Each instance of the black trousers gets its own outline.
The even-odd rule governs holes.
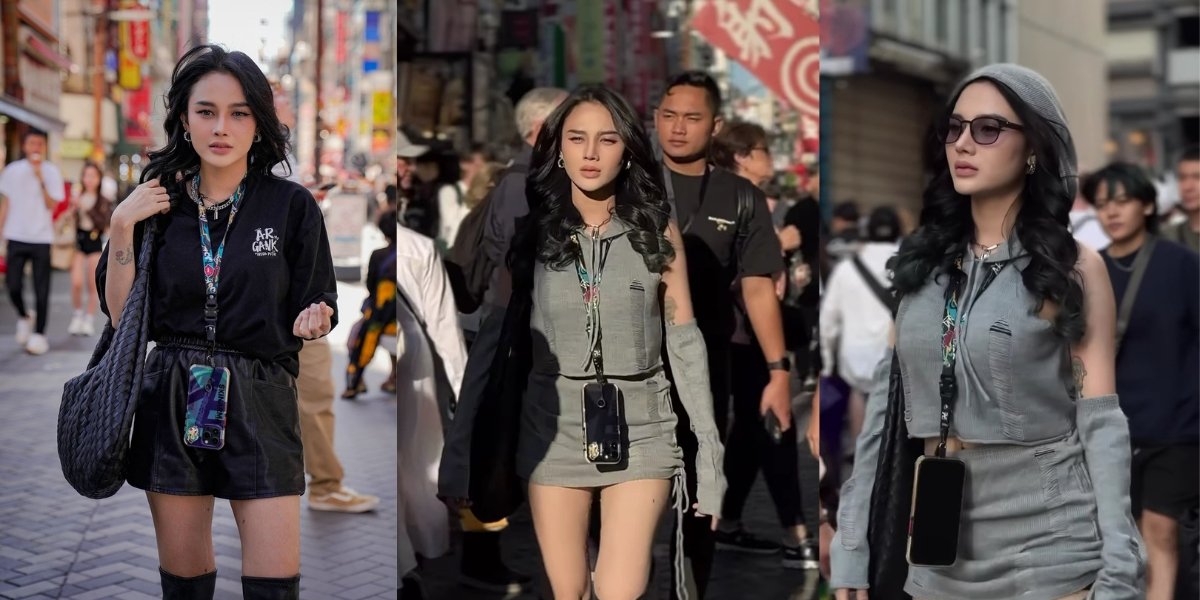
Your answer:
[[[39,334],[45,334],[48,312],[51,269],[51,244],[33,244],[9,240],[7,246],[7,269],[6,282],[11,300],[21,319],[28,316],[23,295],[24,273],[26,264],[31,262],[37,314],[35,331]]]
[[[725,448],[724,472],[728,483],[722,506],[722,518],[726,520],[739,520],[758,472],[761,467],[781,525],[787,528],[803,523],[801,491],[799,477],[797,430],[795,424],[784,433],[779,444],[770,439],[759,411],[763,391],[770,377],[761,349],[756,345],[735,344],[730,355],[732,372],[739,374],[732,382],[733,421]]]

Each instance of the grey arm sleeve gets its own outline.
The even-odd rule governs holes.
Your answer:
[[[719,516],[726,486],[723,470],[723,447],[715,424],[713,402],[708,370],[708,363],[705,342],[699,329],[694,320],[688,323],[666,326],[666,345],[678,396],[688,415],[692,430],[698,441],[698,451],[696,460],[697,478],[697,501],[701,514]]]
[[[869,550],[867,536],[871,496],[878,466],[879,452],[887,405],[892,358],[892,353],[888,352],[875,368],[870,392],[867,401],[863,426],[857,441],[852,477],[843,484],[838,515],[838,527],[830,548],[831,560],[831,588],[868,589]]]
[[[1078,400],[1076,414],[1077,426],[1084,451],[1088,472],[1092,480],[1096,497],[1098,522],[1102,541],[1101,553],[1103,564],[1093,588],[1096,600],[1122,600],[1143,598],[1147,559],[1144,545],[1132,517],[1129,493],[1131,480],[1131,444],[1127,419],[1120,408],[1117,395],[1111,394]]]

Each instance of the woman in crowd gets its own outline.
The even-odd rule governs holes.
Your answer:
[[[106,232],[113,207],[113,200],[102,195],[101,188],[103,173],[99,165],[90,161],[84,164],[80,179],[80,190],[73,207],[76,213],[76,247],[71,266],[72,298],[74,314],[68,328],[70,335],[90,336],[95,334],[94,323],[98,299],[94,284],[95,272],[99,263],[103,244],[102,237]],[[85,301],[83,297],[86,292],[86,314],[84,310]]]

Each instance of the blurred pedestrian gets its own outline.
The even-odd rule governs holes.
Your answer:
[[[763,351],[768,371],[768,382],[762,388],[757,414],[773,413],[785,434],[791,426],[790,370],[774,276],[784,270],[782,251],[769,216],[764,194],[750,182],[709,164],[712,140],[722,127],[720,88],[706,72],[687,71],[668,81],[655,115],[655,125],[662,152],[662,174],[667,187],[668,203],[688,250],[688,267],[691,295],[697,322],[707,349],[713,407],[718,434],[725,435],[730,389],[730,340],[735,328],[733,281],[740,281],[741,294],[754,335]],[[703,599],[712,567],[716,540],[706,518],[689,514],[682,522],[683,555],[672,545],[673,579],[686,581],[691,596]],[[683,416],[675,432],[684,453],[689,482],[695,479],[693,469],[703,468],[703,455],[698,453],[697,437]]]
[[[891,293],[892,285],[887,264],[899,249],[900,222],[896,211],[889,207],[880,207],[873,210],[868,218],[866,239],[850,258],[835,265],[823,292],[822,305],[819,322],[823,360],[828,376],[837,375],[851,387],[847,416],[850,439],[857,439],[865,418],[866,399],[875,367],[886,355],[892,323],[894,299]]]
[[[95,272],[98,265],[108,224],[113,208],[113,200],[102,193],[103,171],[99,165],[90,161],[84,164],[80,179],[80,191],[72,202],[75,213],[76,231],[76,247],[71,266],[72,300],[75,312],[68,328],[70,335],[91,336],[95,334],[94,323],[98,299],[95,287]],[[86,314],[84,309],[86,293]]]
[[[402,129],[397,131],[397,203],[400,208],[399,220],[404,227],[420,232],[428,229],[433,216],[430,208],[417,202],[417,185],[419,181],[416,175],[416,160],[429,152],[429,146],[412,143]]]
[[[383,339],[397,335],[396,312],[397,292],[396,285],[396,213],[389,211],[380,215],[377,225],[387,241],[386,246],[373,251],[369,258],[365,282],[368,294],[362,305],[362,317],[353,327],[348,342],[350,359],[346,371],[346,386],[341,396],[344,399],[353,399],[368,390],[362,373],[373,359],[380,343]],[[392,369],[387,379],[380,387],[381,392],[393,394],[397,391],[396,358],[389,348]]]
[[[1045,77],[1018,65],[998,64],[983,67],[959,82],[933,127],[944,146],[930,157],[932,168],[920,228],[905,240],[891,266],[899,306],[895,328],[895,359],[881,361],[876,369],[850,480],[842,488],[837,534],[832,545],[832,586],[843,599],[870,586],[870,597],[891,598],[907,592],[917,598],[1140,598],[1143,592],[1144,549],[1130,513],[1130,437],[1114,386],[1114,302],[1103,260],[1095,251],[1074,241],[1066,225],[1076,186],[1074,145],[1057,95]],[[941,531],[959,531],[958,536],[938,539],[922,537],[916,553],[905,556],[910,510],[925,511],[930,493],[963,497],[961,515],[940,510]],[[910,474],[906,454],[881,454],[904,451],[903,436],[921,439],[929,463],[966,474],[962,479],[920,480]],[[912,495],[889,484],[902,476],[915,480]],[[877,475],[880,464],[906,470]],[[886,507],[887,515],[871,509],[873,504]]]
[[[1128,416],[1133,452],[1131,497],[1132,511],[1146,543],[1149,560],[1147,600],[1169,600],[1175,596],[1178,561],[1179,521],[1200,503],[1200,281],[1200,259],[1194,251],[1166,239],[1155,239],[1158,226],[1155,185],[1139,167],[1124,163],[1112,163],[1085,181],[1085,195],[1095,206],[1112,244],[1102,253],[1118,304],[1117,321],[1116,386],[1124,413]]]
[[[1180,222],[1164,227],[1163,237],[1187,247],[1196,252],[1200,252],[1200,146],[1193,145],[1185,149],[1180,155],[1176,165],[1176,179],[1179,191],[1179,208],[1186,218]]]
[[[172,74],[163,126],[168,144],[151,154],[140,185],[114,209],[109,242],[96,274],[102,310],[118,323],[135,276],[134,259],[146,221],[155,220],[158,232],[153,262],[150,339],[156,343],[146,362],[126,469],[127,482],[146,491],[155,524],[163,598],[213,598],[216,568],[211,532],[214,496],[229,499],[242,539],[242,590],[245,598],[299,598],[300,558],[300,496],[306,487],[295,380],[299,372],[298,354],[303,343],[325,336],[337,324],[336,287],[328,239],[319,207],[305,188],[272,175],[273,166],[286,159],[287,136],[273,108],[271,88],[250,56],[203,44],[182,55]],[[191,391],[213,385],[226,384],[227,400],[208,405],[211,411],[226,407],[224,426],[207,425],[202,436]]]
[[[1101,224],[1095,209],[1088,200],[1084,197],[1080,186],[1069,214],[1070,229],[1074,238],[1078,241],[1097,251],[1103,250],[1109,245],[1110,240]],[[1085,180],[1086,176],[1081,173],[1079,179],[1081,181]]]
[[[468,191],[477,174],[492,160],[482,144],[475,144],[458,159],[458,177],[456,181],[442,186],[438,191],[439,217],[438,234],[437,239],[439,248],[444,255],[453,247],[456,237],[459,225],[469,212],[471,208],[467,200]]]
[[[739,376],[731,378],[733,421],[728,433],[724,466],[728,481],[728,488],[723,499],[721,519],[715,535],[717,549],[766,554],[782,551],[782,563],[785,568],[815,569],[819,566],[816,539],[809,536],[803,517],[798,458],[797,428],[792,427],[775,438],[767,419],[759,410],[763,391],[771,377],[762,350],[752,333],[744,304],[735,300],[733,309],[737,324],[731,337],[730,370]],[[765,130],[760,125],[744,122],[734,122],[725,125],[714,138],[711,155],[716,165],[731,171],[760,188],[770,183],[774,170]],[[779,543],[761,537],[745,529],[741,516],[760,467],[783,531]],[[798,227],[788,225],[776,232],[785,252],[797,250],[801,242]],[[776,275],[777,281],[784,283],[784,272]],[[760,209],[768,211],[769,198]]]
[[[11,300],[18,314],[15,341],[31,355],[41,355],[48,351],[49,345],[45,335],[49,314],[51,263],[51,246],[54,241],[52,210],[66,196],[63,180],[58,167],[45,159],[47,148],[47,135],[40,130],[29,129],[22,135],[22,150],[24,158],[7,165],[0,173],[0,228],[7,243],[7,269],[6,282]],[[24,297],[25,266],[31,264],[36,312],[27,310]]]

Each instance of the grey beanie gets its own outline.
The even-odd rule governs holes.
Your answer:
[[[990,79],[1001,83],[1008,87],[1036,113],[1048,122],[1058,135],[1051,141],[1057,148],[1061,164],[1057,165],[1057,169],[1071,198],[1075,196],[1077,185],[1077,159],[1074,144],[1065,115],[1055,92],[1048,80],[1038,73],[1026,67],[1009,63],[1002,63],[985,66],[976,70],[960,82],[954,90],[952,97],[957,98],[967,85],[981,79]],[[1038,168],[1050,168],[1042,157],[1038,157]]]

